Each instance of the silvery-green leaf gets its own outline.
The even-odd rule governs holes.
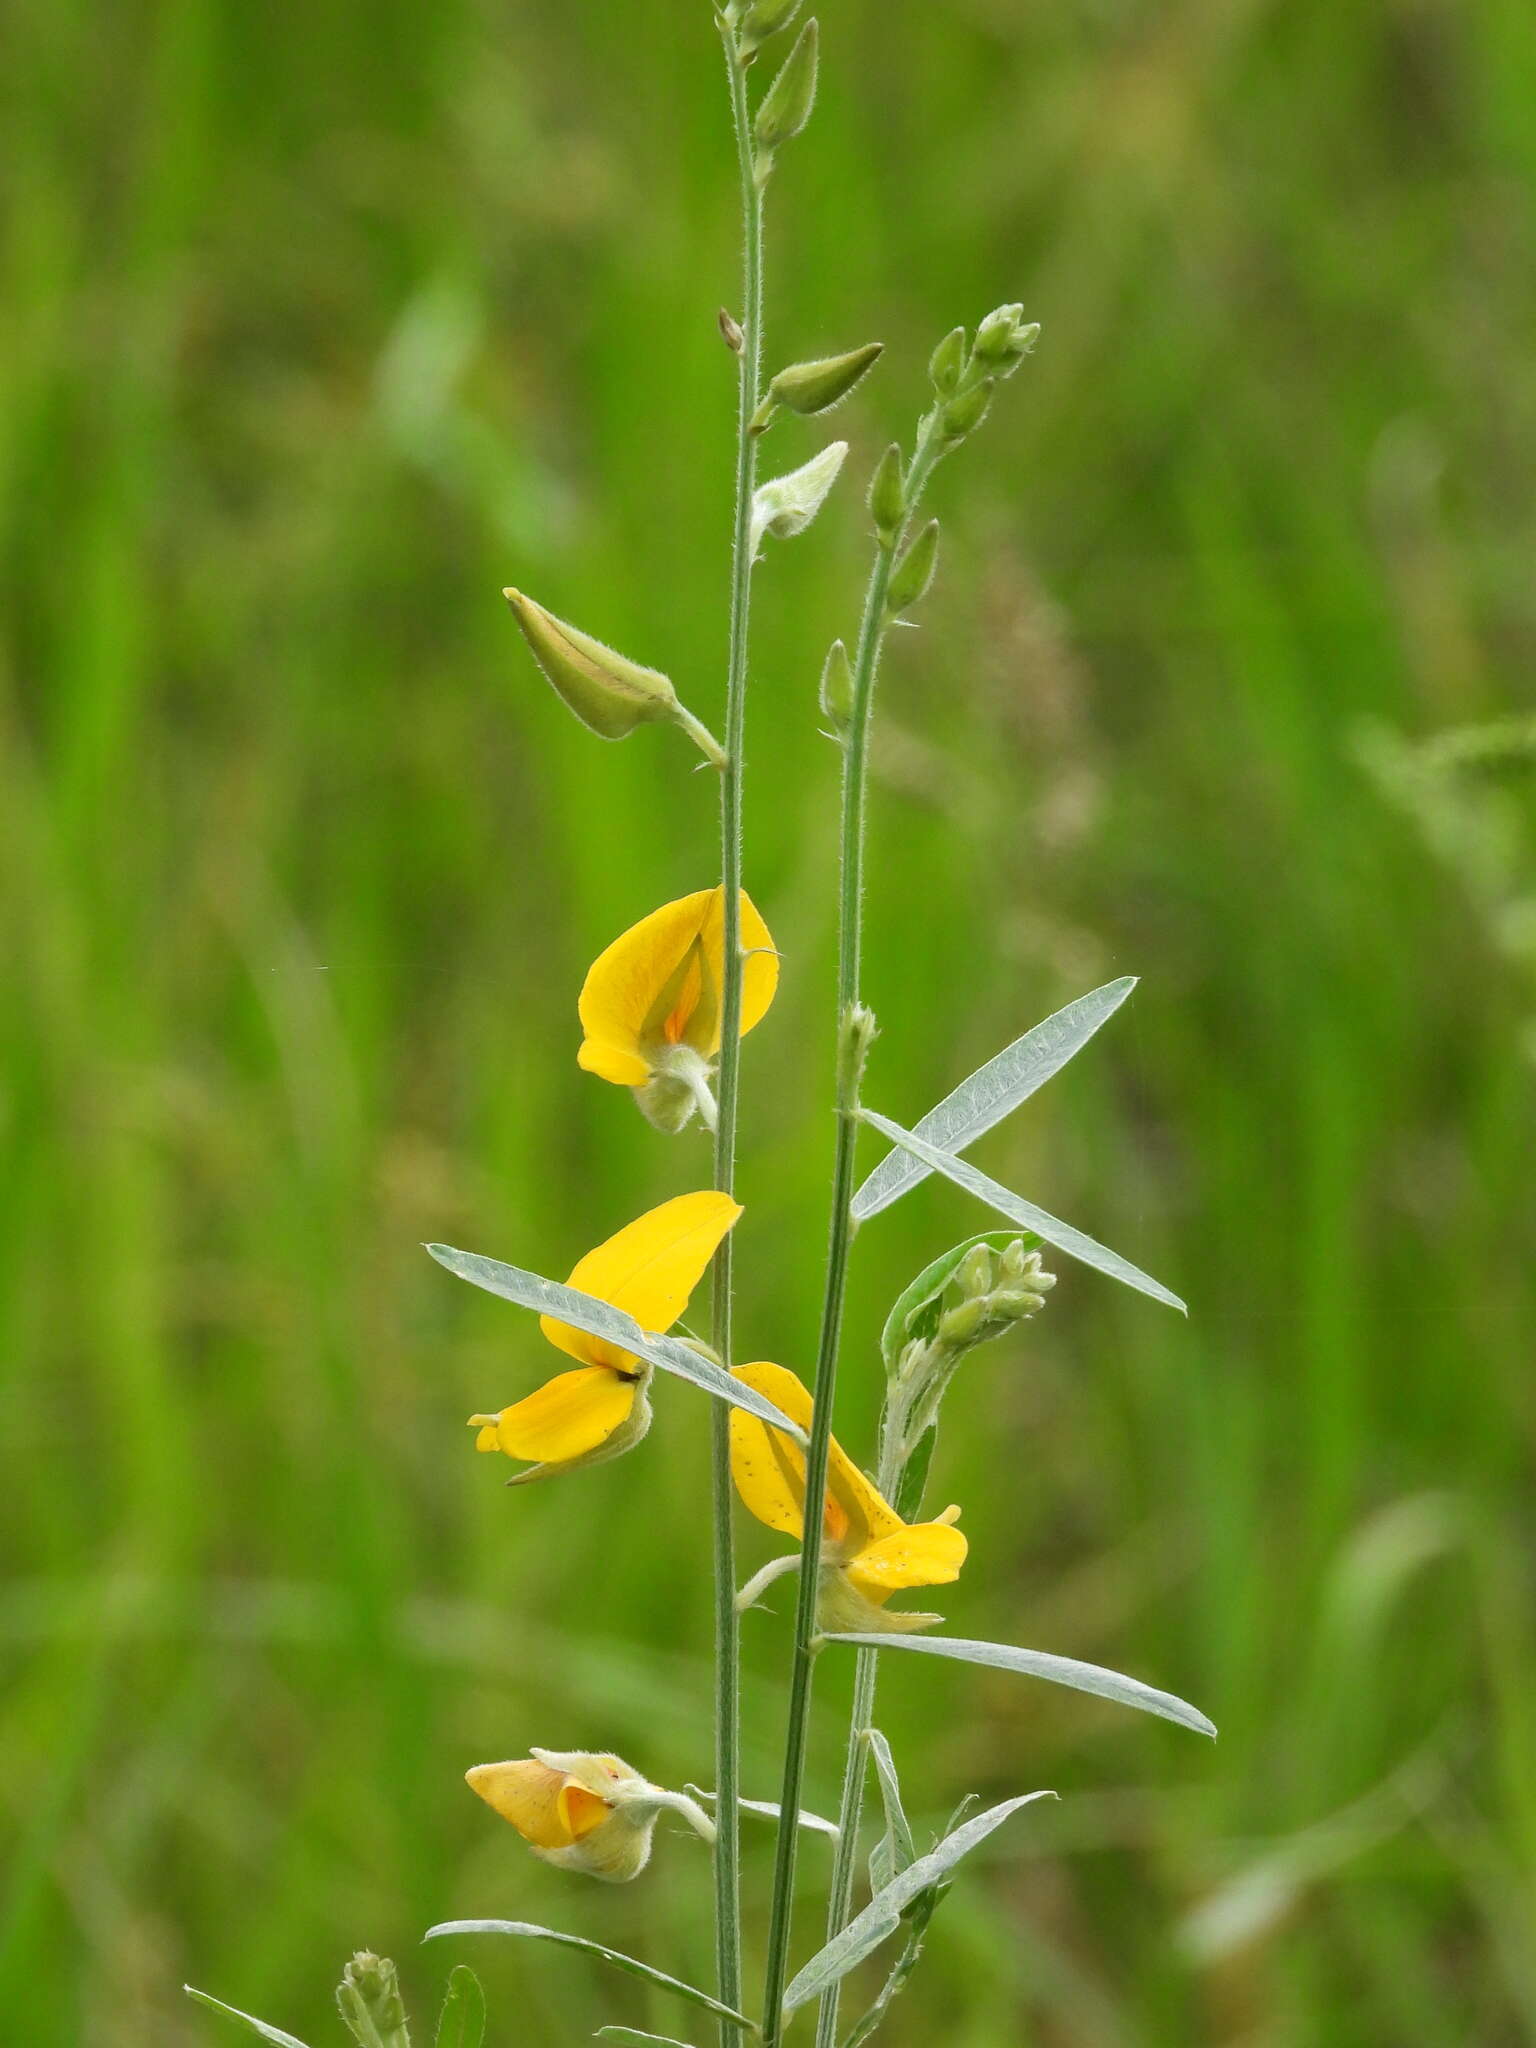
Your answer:
[[[238,2010],[189,1985],[183,1985],[184,1991],[190,1998],[209,2009],[237,2021],[276,2048],[307,2048],[305,2044],[292,2035],[253,2016]]]
[[[595,1956],[628,1973],[671,1992],[750,2032],[754,2030],[754,2022],[701,1990],[601,1943],[535,1924],[491,1919],[444,1922],[429,1929],[423,1940],[452,1935],[484,1933],[536,1939],[574,1948]]]
[[[799,1826],[808,1831],[819,1832],[835,1840],[840,1832],[837,1823],[803,1808],[799,1814]],[[740,1810],[759,1817],[777,1821],[782,1813],[779,1802],[759,1801],[738,1797],[737,1804]],[[714,1791],[689,1784],[684,1788],[701,1802],[712,1805],[717,1801],[717,1795]]]
[[[542,1315],[548,1315],[607,1341],[661,1369],[687,1381],[719,1399],[749,1411],[804,1445],[806,1436],[768,1400],[687,1345],[665,1335],[646,1333],[631,1316],[598,1298],[505,1263],[436,1243],[425,1247],[433,1258],[460,1278]]]
[[[486,2016],[485,1997],[478,1979],[468,1965],[455,1965],[450,1975],[445,2000],[438,2023],[435,2048],[482,2048]]]
[[[888,1741],[880,1730],[871,1727],[864,1732],[876,1773],[885,1819],[885,1832],[870,1855],[871,1888],[878,1893],[915,1860],[916,1852],[910,1825],[904,1812],[896,1769]]]
[[[976,1071],[916,1124],[914,1134],[948,1153],[958,1153],[1017,1107],[1066,1064],[1127,998],[1136,985],[1136,976],[1117,979],[1069,1004],[1020,1037]],[[861,1221],[878,1212],[926,1177],[926,1168],[918,1159],[897,1150],[884,1159],[853,1197],[852,1214]]]
[[[1162,1717],[1213,1738],[1218,1731],[1207,1717],[1185,1701],[1109,1669],[1072,1659],[991,1642],[933,1635],[839,1633],[826,1636],[825,1641],[846,1643],[861,1648],[910,1651],[1007,1670],[1047,1680]]]
[[[894,1142],[1025,1230],[1031,1231],[1061,1251],[1100,1272],[1187,1315],[1187,1306],[1181,1299],[1128,1260],[997,1183],[977,1169],[873,1111],[860,1110],[862,1118]]]
[[[621,2025],[606,2025],[598,2029],[594,2038],[607,2038],[631,2043],[654,2044],[654,2048],[690,2048],[690,2044],[683,2043],[672,2037],[664,2037]]]
[[[785,1993],[783,2011],[788,2015],[835,1984],[898,1928],[903,1911],[911,1901],[940,1881],[948,1870],[1020,1808],[1053,1793],[1036,1792],[1003,1802],[980,1815],[940,1842],[933,1851],[910,1864],[810,1960],[791,1982]]]
[[[979,1243],[999,1252],[1020,1239],[1020,1232],[984,1232],[969,1237],[929,1264],[898,1297],[886,1320],[881,1337],[882,1355],[888,1372],[894,1372],[904,1346],[915,1339],[930,1340],[937,1330],[941,1297],[955,1271],[972,1248]],[[1025,1251],[1037,1249],[1041,1240],[1033,1233],[1025,1233]]]

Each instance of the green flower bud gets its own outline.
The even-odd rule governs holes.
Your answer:
[[[821,677],[819,692],[820,708],[835,733],[840,735],[846,731],[850,722],[853,704],[853,679],[851,666],[843,641],[837,638],[828,650]]]
[[[847,442],[834,442],[800,468],[762,485],[754,493],[751,516],[750,543],[754,556],[765,534],[788,538],[804,530],[818,512],[839,472],[847,452]]]
[[[722,338],[733,354],[740,356],[744,348],[744,337],[743,330],[727,308],[722,306],[717,312],[717,321]]]
[[[990,406],[995,391],[997,378],[989,376],[956,394],[944,405],[941,422],[944,435],[951,440],[962,439],[980,424]]]
[[[1007,1289],[999,1291],[991,1296],[987,1304],[989,1319],[1000,1321],[1012,1321],[1034,1316],[1044,1305],[1044,1294],[1036,1291]],[[1054,1286],[1054,1276],[1041,1276]]]
[[[929,372],[932,383],[940,396],[948,396],[956,389],[965,366],[967,353],[967,339],[965,327],[959,326],[946,335],[936,347],[930,359]]]
[[[805,416],[819,414],[840,402],[866,374],[883,350],[883,344],[872,343],[834,357],[795,364],[779,372],[769,384],[767,397],[770,402]]]
[[[887,598],[887,610],[893,615],[903,612],[921,600],[932,584],[937,564],[940,527],[938,519],[931,519],[919,532],[899,559],[891,577]]]
[[[360,2048],[409,2048],[407,2024],[393,1962],[366,1951],[356,1953],[347,1965],[336,1995],[338,2010]]]
[[[1013,1239],[1003,1250],[1000,1256],[999,1267],[1000,1276],[1006,1281],[1017,1281],[1028,1269],[1029,1261],[1033,1260],[1038,1266],[1040,1254],[1027,1252],[1022,1239]]]
[[[975,354],[978,360],[990,364],[1006,362],[1014,352],[1014,337],[1020,322],[1023,306],[1015,304],[999,307],[985,317],[978,327],[975,340]]]
[[[633,662],[605,644],[569,625],[517,590],[510,588],[503,591],[541,671],[581,722],[605,739],[622,739],[642,723],[667,720],[683,727],[717,766],[725,759],[718,746],[679,701],[671,681],[659,672]]]
[[[944,1313],[939,1322],[937,1332],[939,1343],[950,1348],[958,1348],[971,1342],[976,1336],[986,1318],[988,1304],[983,1296],[966,1300]]]
[[[818,71],[818,25],[814,16],[805,22],[790,52],[759,107],[753,127],[758,145],[758,177],[766,176],[777,148],[800,132],[808,122],[814,102]]]
[[[971,1247],[956,1269],[953,1277],[954,1283],[962,1297],[971,1298],[985,1295],[990,1292],[993,1284],[993,1261],[990,1249],[986,1244],[978,1244]]]
[[[886,451],[875,470],[868,496],[868,504],[881,544],[887,547],[893,545],[906,516],[905,470],[901,448],[893,442]]]
[[[756,0],[746,8],[737,37],[738,58],[744,64],[751,61],[762,44],[790,23],[799,10],[802,0]]]

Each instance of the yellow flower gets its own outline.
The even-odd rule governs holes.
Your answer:
[[[823,1629],[855,1631],[925,1628],[942,1618],[936,1615],[884,1612],[885,1603],[897,1590],[954,1582],[967,1555],[967,1540],[953,1524],[960,1513],[953,1505],[933,1522],[906,1525],[834,1438],[830,1446],[823,1524],[818,1620]],[[804,1541],[806,1463],[803,1450],[782,1432],[735,1407],[730,1416],[732,1476],[743,1503],[765,1526]],[[760,1362],[737,1367],[733,1375],[773,1402],[788,1419],[809,1430],[813,1407],[812,1396],[794,1374],[772,1363]]]
[[[492,1809],[509,1822],[542,1860],[611,1882],[625,1882],[637,1877],[648,1861],[656,1818],[665,1807],[679,1810],[708,1842],[714,1839],[714,1825],[693,1800],[652,1785],[616,1755],[557,1751],[534,1748],[527,1759],[474,1766],[466,1774],[466,1782]]]
[[[476,1415],[469,1420],[477,1430],[476,1449],[536,1463],[510,1483],[520,1483],[575,1466],[605,1461],[635,1446],[651,1422],[648,1391],[652,1367],[611,1342],[544,1315],[539,1327],[550,1343],[581,1362],[577,1369],[559,1374],[533,1394],[494,1415]],[[740,1206],[722,1192],[702,1191],[677,1197],[647,1212],[578,1261],[566,1283],[627,1313],[648,1333],[664,1333],[682,1312],[722,1238],[740,1216]]]
[[[715,1106],[710,1087],[711,1064],[720,1049],[724,938],[723,891],[719,886],[669,903],[636,924],[602,952],[587,975],[577,1007],[585,1036],[577,1057],[584,1070],[634,1090],[641,1110],[662,1130],[679,1131],[697,1107],[707,1127],[715,1126]],[[739,908],[744,952],[741,1035],[752,1029],[770,1007],[778,981],[778,960],[763,920],[743,891]]]

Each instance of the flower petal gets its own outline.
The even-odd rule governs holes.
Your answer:
[[[560,1802],[567,1782],[563,1774],[531,1759],[479,1765],[466,1772],[466,1783],[531,1845],[544,1849],[567,1847],[575,1839]]]
[[[969,1548],[964,1534],[947,1522],[933,1522],[904,1527],[862,1549],[846,1568],[846,1575],[860,1591],[878,1602],[899,1589],[948,1583],[957,1579]]]
[[[572,1841],[579,1841],[609,1817],[614,1810],[608,1802],[573,1779],[567,1779],[559,1791],[558,1802],[560,1814]]]
[[[741,1214],[740,1206],[722,1192],[702,1191],[676,1197],[641,1216],[580,1260],[566,1283],[629,1313],[648,1333],[664,1333],[681,1314],[721,1239]],[[551,1317],[539,1321],[542,1332],[554,1346],[587,1363],[629,1372],[635,1367],[633,1357],[611,1342],[580,1331]]]
[[[803,1452],[779,1431],[735,1409],[731,1416],[733,1477],[746,1507],[760,1520],[782,1532],[802,1539],[806,1465]],[[825,1531],[828,1538],[853,1553],[905,1527],[895,1512],[834,1438],[829,1448]],[[793,1373],[765,1361],[736,1368],[734,1374],[773,1402],[789,1420],[809,1429],[814,1405],[810,1393]]]
[[[628,1418],[636,1400],[639,1384],[606,1367],[591,1365],[557,1375],[534,1393],[500,1413],[497,1422],[498,1448],[511,1458],[557,1464],[600,1447]]]
[[[640,1086],[650,1071],[650,1057],[659,1044],[686,1042],[708,1059],[718,1052],[720,1043],[719,992],[723,984],[723,893],[718,886],[666,904],[621,935],[592,963],[577,1006],[585,1037],[577,1061],[586,1070],[623,1085]],[[740,911],[744,961],[741,1034],[751,1030],[767,1011],[777,987],[779,964],[767,926],[744,891]],[[696,941],[700,946],[702,962],[688,961]]]

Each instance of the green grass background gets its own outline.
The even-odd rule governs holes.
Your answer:
[[[323,2045],[331,1983],[356,1944],[394,1953],[424,2014],[453,1956],[415,1943],[442,1916],[511,1913],[602,1936],[683,1974],[709,1971],[705,1855],[668,1835],[645,1882],[613,1892],[538,1866],[460,1784],[466,1765],[540,1744],[614,1746],[666,1783],[710,1774],[705,1416],[670,1387],[643,1452],[572,1482],[508,1495],[462,1421],[533,1386],[552,1361],[527,1319],[440,1273],[416,1247],[438,1237],[554,1273],[646,1205],[708,1178],[699,1134],[665,1142],[575,1064],[574,996],[587,961],[629,921],[712,876],[712,792],[669,733],[602,747],[538,683],[497,593],[511,579],[673,678],[712,723],[721,709],[732,390],[714,310],[737,295],[733,192],[718,51],[703,2],[15,0],[8,11],[0,409],[3,1461],[0,1495],[0,2036],[21,2048],[184,2048],[230,2036],[179,1997],[184,1976]],[[952,2048],[1500,2044],[1536,2040],[1536,1648],[1532,1627],[1533,1138],[1529,988],[1357,757],[1362,719],[1418,736],[1532,703],[1536,44],[1526,0],[827,0],[821,102],[771,195],[772,361],[883,337],[881,369],[837,422],[855,454],[823,521],[762,567],[750,722],[749,881],[786,955],[782,996],[746,1051],[740,1323],[745,1351],[807,1368],[819,1289],[828,1165],[835,760],[813,709],[823,647],[850,627],[866,552],[858,499],[873,456],[914,419],[937,336],[1014,297],[1045,327],[1039,351],[934,490],[946,527],[941,583],[884,678],[866,984],[882,1023],[869,1097],[908,1121],[1007,1037],[1112,974],[1145,979],[1096,1047],[976,1153],[981,1164],[1140,1260],[1191,1299],[1188,1324],[1069,1265],[1043,1319],[966,1367],[940,1460],[973,1542],[949,1626],[1112,1663],[1194,1698],[1223,1726],[1220,1745],[1025,1681],[926,1667],[889,1674],[880,1710],[925,1825],[962,1795],[1056,1787],[967,1870],[887,2038]],[[480,1948],[497,2044],[575,2041],[610,2019],[677,2033],[684,2011],[558,1952]],[[860,1235],[839,1430],[867,1444],[882,1310],[919,1264],[986,1218],[930,1185]],[[772,1796],[787,1644],[785,1599],[748,1623],[747,1790]],[[827,1660],[809,1789],[833,1799],[845,1678]],[[790,420],[766,444],[785,468],[826,437]],[[768,1834],[747,1866],[760,1946]],[[799,1952],[816,1938],[814,1845]]]

